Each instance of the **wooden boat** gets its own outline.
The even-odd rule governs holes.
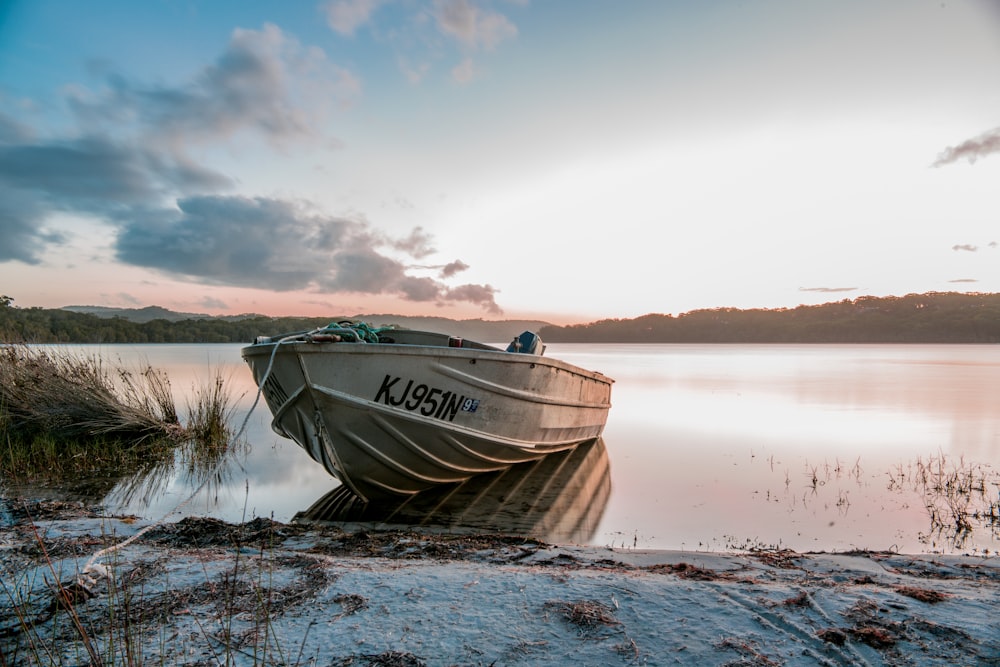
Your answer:
[[[419,528],[423,532],[454,534],[497,533],[530,537],[557,544],[586,544],[591,542],[605,510],[611,491],[610,466],[604,439],[599,438],[571,449],[549,455],[537,460],[511,466],[504,470],[475,476],[458,484],[436,487],[404,497],[394,496],[365,501],[342,485],[327,493],[306,510],[296,514],[291,522],[303,525],[336,525],[351,531]]]
[[[461,482],[474,475],[499,470],[573,447],[601,436],[610,407],[611,378],[544,355],[544,345],[534,333],[524,332],[505,349],[439,333],[398,329],[374,329],[362,323],[344,322],[315,331],[261,338],[241,351],[273,415],[272,429],[293,440],[356,494],[365,499],[384,494],[411,494],[441,484]]]

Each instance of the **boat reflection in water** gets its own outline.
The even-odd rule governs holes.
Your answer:
[[[295,515],[293,524],[335,524],[345,528],[382,529],[419,528],[435,532],[462,533],[490,532],[520,535],[554,543],[586,543],[590,541],[604,512],[611,490],[610,465],[603,437],[566,451],[551,454],[536,461],[515,465],[503,471],[478,475],[458,484],[435,488],[406,497],[392,496],[365,501],[342,485],[328,493],[306,510]]]

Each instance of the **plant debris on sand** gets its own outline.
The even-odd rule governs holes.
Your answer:
[[[412,531],[350,533],[337,528],[289,525],[262,518],[238,525],[201,517],[162,525],[102,561],[107,575],[85,595],[56,598],[50,584],[62,581],[71,592],[85,563],[97,550],[143,530],[145,522],[102,516],[97,512],[37,503],[23,505],[0,534],[0,664],[66,664],[389,665],[736,664],[777,665],[850,664],[952,665],[958,656],[968,664],[1000,664],[1000,624],[994,612],[1000,596],[1000,562],[985,558],[885,553],[795,554],[796,568],[783,567],[788,558],[762,558],[760,553],[651,552],[591,547],[553,546],[509,535],[430,535]]]

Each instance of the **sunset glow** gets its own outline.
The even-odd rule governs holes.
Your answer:
[[[466,318],[538,318],[561,324],[717,307],[790,307],[852,298],[936,291],[1000,292],[1000,254],[996,198],[1000,153],[1000,10],[990,0],[944,3],[919,0],[813,3],[774,0],[694,3],[495,0],[327,0],[310,3],[15,0],[0,7],[0,291],[20,306],[160,306],[183,312],[319,316],[388,313]]]

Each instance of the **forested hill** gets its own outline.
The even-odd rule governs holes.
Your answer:
[[[0,343],[250,343],[259,335],[268,336],[313,329],[344,319],[361,319],[374,326],[392,325],[403,328],[439,331],[487,343],[503,343],[525,330],[539,330],[549,323],[533,320],[488,321],[479,319],[469,320],[453,320],[435,317],[409,317],[393,315],[367,315],[362,318],[338,316],[322,318],[267,317],[258,315],[239,318],[216,318],[204,316],[178,320],[173,317],[139,321],[128,319],[124,316],[107,317],[61,309],[21,308],[13,306],[9,297],[0,300]]]
[[[371,315],[360,318],[375,326],[394,325],[406,328],[440,331],[488,343],[503,343],[522,330],[536,330],[546,342],[688,343],[1000,343],[1000,294],[927,293],[895,297],[867,297],[816,306],[802,306],[791,309],[722,309],[698,310],[678,315],[651,314],[633,319],[604,320],[588,324],[560,327],[537,321],[518,320],[498,321]],[[0,299],[0,342],[57,343],[248,343],[257,336],[309,330],[343,318],[274,318],[254,315],[241,319],[200,316],[174,321],[163,318],[139,322],[119,316],[111,318],[67,310],[15,307],[8,296]]]
[[[624,320],[604,320],[584,325],[544,327],[539,333],[545,342],[695,343],[1000,343],[1000,294],[927,293],[895,297],[864,297],[816,306],[801,306],[790,309],[723,309],[697,310],[676,316],[655,314]]]

